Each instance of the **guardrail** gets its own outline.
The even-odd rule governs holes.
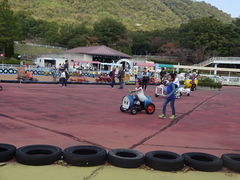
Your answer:
[[[235,60],[240,61],[240,57],[213,57],[209,59],[199,63],[199,64],[194,65],[197,66],[205,66],[214,62],[215,61],[225,61],[223,60],[228,61],[237,61]]]
[[[221,76],[207,75],[201,74],[200,76],[208,77],[212,79],[217,82],[221,82],[223,86],[224,85],[237,86],[240,86],[240,77],[223,76]]]

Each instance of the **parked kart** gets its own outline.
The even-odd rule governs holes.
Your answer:
[[[150,96],[145,96],[148,98],[143,102],[139,101],[138,98],[131,93],[130,94],[124,97],[121,104],[120,109],[123,112],[129,112],[134,115],[136,115],[138,111],[139,112],[143,110],[148,114],[153,114],[155,111],[155,106],[152,102],[152,100]]]
[[[181,85],[179,88],[177,88],[175,93],[176,97],[176,98],[180,98],[183,94],[184,95],[190,96],[191,88],[183,88],[185,87]],[[166,94],[167,89],[166,91],[166,85],[162,84],[158,86],[157,86],[155,90],[155,97],[160,97],[158,96],[165,97],[167,93]]]
[[[158,96],[165,97],[166,95],[166,86],[168,83],[167,79],[166,81],[165,79],[160,85],[156,87],[155,92],[155,97],[160,97]]]
[[[185,95],[190,96],[191,88],[184,88],[184,86],[180,86],[177,91],[178,94],[179,92],[179,96]]]
[[[113,80],[107,75],[102,75],[98,76],[96,79],[95,78],[96,82],[110,82]]]

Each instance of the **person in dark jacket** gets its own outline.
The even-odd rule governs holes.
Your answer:
[[[148,73],[146,68],[144,68],[144,71],[142,75],[142,89],[146,90],[148,81],[149,80]]]
[[[70,79],[69,78],[69,65],[68,60],[65,60],[65,62],[63,70],[65,71],[66,75],[66,80]]]
[[[114,88],[115,82],[115,73],[116,69],[114,68],[110,73],[109,75],[112,81],[111,83],[111,87]]]
[[[119,89],[123,89],[124,83],[124,79],[125,73],[122,67],[121,67],[118,74],[119,81],[120,85]]]

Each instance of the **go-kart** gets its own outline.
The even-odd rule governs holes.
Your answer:
[[[181,85],[178,89],[177,92],[179,95],[180,96],[185,95],[190,96],[191,89],[189,88],[183,88],[185,87]]]
[[[155,90],[155,97],[159,97],[160,96],[165,97],[166,95],[166,86],[162,84],[158,86],[157,86]]]
[[[160,96],[165,97],[166,95],[166,85],[169,83],[167,82],[169,81],[166,80],[162,81],[162,83],[158,86],[156,87],[155,92],[155,97],[159,97]]]
[[[120,109],[123,112],[129,112],[133,115],[136,115],[138,111],[139,112],[143,110],[148,114],[153,114],[155,111],[155,106],[152,102],[152,100],[150,96],[145,96],[148,98],[143,102],[142,102],[135,96],[130,92],[130,94],[124,97],[121,104]]]
[[[184,95],[190,96],[190,93],[191,89],[189,88],[185,88],[181,85],[179,88],[177,88],[175,92],[176,98],[180,98],[183,94]],[[158,96],[165,97],[167,93],[166,92],[166,86],[164,84],[160,84],[162,85],[157,86],[155,90],[155,97],[160,97]]]

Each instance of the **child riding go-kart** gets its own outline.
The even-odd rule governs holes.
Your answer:
[[[131,114],[136,115],[138,111],[139,112],[143,110],[145,110],[147,114],[153,114],[155,111],[155,106],[152,102],[152,100],[150,96],[145,96],[148,98],[143,102],[142,102],[135,98],[133,94],[131,92],[129,95],[124,97],[122,101],[122,105],[120,106],[120,110],[123,112],[128,112],[128,110]]]
[[[139,112],[143,110],[145,110],[147,114],[153,114],[155,111],[155,106],[152,102],[152,100],[150,96],[145,96],[143,92],[143,90],[141,86],[140,82],[136,82],[136,89],[132,91],[130,91],[130,94],[124,97],[122,101],[122,105],[120,106],[120,110],[123,112],[127,112],[128,110],[131,114],[136,115],[138,111]],[[136,94],[137,95],[133,95],[134,91]]]

